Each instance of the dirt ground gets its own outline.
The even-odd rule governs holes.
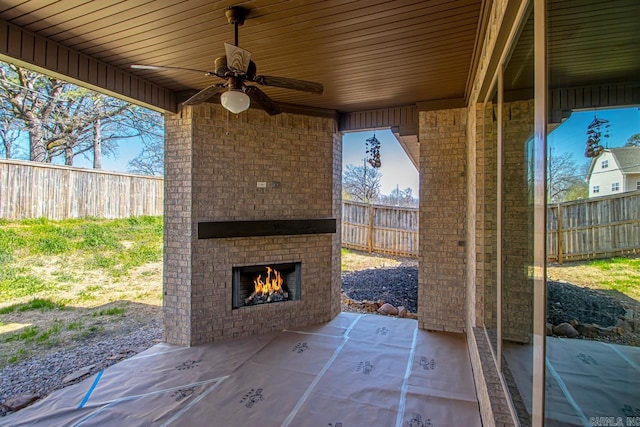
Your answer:
[[[342,272],[348,272],[371,268],[406,266],[417,266],[418,262],[417,258],[398,257],[389,255],[362,252],[350,250],[343,250],[342,255]]]
[[[95,270],[76,280],[66,282],[56,292],[55,299],[50,295],[38,295],[38,298],[61,303],[60,308],[53,309],[17,310],[13,312],[0,315],[0,367],[13,362],[26,359],[35,354],[41,355],[82,345],[86,340],[126,333],[140,328],[149,323],[150,319],[161,317],[162,295],[162,263],[150,263],[133,270],[128,277],[116,280]],[[29,301],[31,297],[15,302],[22,303]]]

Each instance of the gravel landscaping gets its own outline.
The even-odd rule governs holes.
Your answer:
[[[411,313],[417,313],[418,271],[417,267],[407,266],[401,267],[390,267],[361,270],[343,274],[342,288],[346,296],[354,300],[363,301],[363,300],[374,301],[381,300],[396,307],[403,306]]]
[[[625,314],[625,308],[619,301],[600,292],[581,287],[568,283],[548,281],[547,294],[547,321],[552,324],[556,325],[574,320],[580,321],[582,323],[589,323],[596,324],[603,327],[616,326],[619,318]]]

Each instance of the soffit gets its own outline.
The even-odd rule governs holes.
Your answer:
[[[640,80],[640,0],[549,0],[548,5],[548,58],[550,87],[555,88],[563,88],[589,86],[625,82],[636,82]],[[520,39],[511,56],[509,66],[505,73],[505,87],[508,91],[533,88],[533,19],[529,19],[521,32]]]
[[[259,0],[238,2],[202,0],[132,0],[113,2],[94,1],[6,0],[0,4],[0,19],[133,74],[175,92],[199,90],[219,80],[215,78],[189,73],[128,69],[131,64],[148,64],[212,70],[214,58],[224,54],[223,42],[233,43],[233,26],[227,23],[224,13],[230,5],[240,5],[250,10],[249,16],[240,30],[239,45],[251,52],[259,73],[320,82],[326,87],[323,96],[267,87],[263,90],[277,102],[331,109],[346,112],[414,104],[418,102],[464,97],[470,73],[483,0],[301,1]]]

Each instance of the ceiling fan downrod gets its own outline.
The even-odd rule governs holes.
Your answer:
[[[239,44],[239,34],[238,27],[244,24],[245,19],[248,14],[248,10],[240,6],[230,6],[225,13],[225,14],[230,24],[234,25],[235,35],[234,41],[236,48]]]

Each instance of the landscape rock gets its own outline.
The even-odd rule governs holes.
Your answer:
[[[398,309],[398,317],[403,318],[405,318],[407,314],[407,311],[405,307],[403,306],[399,306]]]
[[[546,336],[552,336],[553,334],[553,325],[550,323],[546,323]]]
[[[22,393],[6,399],[2,402],[2,406],[4,407],[7,412],[11,412],[19,410],[27,406],[33,402],[39,399],[39,395],[32,393]]]
[[[127,350],[120,352],[107,357],[106,356],[106,360],[113,360],[118,361],[126,358],[131,354],[135,354],[138,352],[131,350]]]
[[[381,314],[390,315],[397,315],[399,311],[398,310],[397,308],[392,305],[388,303],[384,303],[377,311]]]
[[[580,335],[584,336],[588,338],[593,338],[597,336],[598,336],[598,326],[594,324],[585,324],[579,323],[581,324],[576,325],[576,329]]]
[[[94,364],[92,365],[86,366],[77,370],[70,374],[66,376],[62,379],[62,383],[65,384],[74,381],[87,375],[90,374],[91,370],[97,365]]]
[[[363,303],[364,308],[369,312],[373,312],[377,310],[378,308],[377,304],[375,302],[367,301],[369,300],[364,300]]]
[[[553,329],[553,334],[559,336],[571,338],[575,338],[579,335],[578,331],[569,323],[565,322],[555,326]]]
[[[633,310],[627,310],[627,312],[624,316],[620,318],[615,326],[624,329],[625,332],[640,332],[640,319],[634,319],[634,314]]]
[[[417,317],[417,313],[413,313],[409,312],[406,314],[406,318],[417,320],[418,316]]]
[[[605,327],[607,328],[598,327],[597,332],[599,336],[609,337],[615,335],[620,335],[625,331],[621,328],[617,327]]]
[[[635,322],[632,320],[626,318],[622,318],[620,319],[619,319],[616,325],[616,327],[626,332],[634,332],[636,328],[635,327]]]

